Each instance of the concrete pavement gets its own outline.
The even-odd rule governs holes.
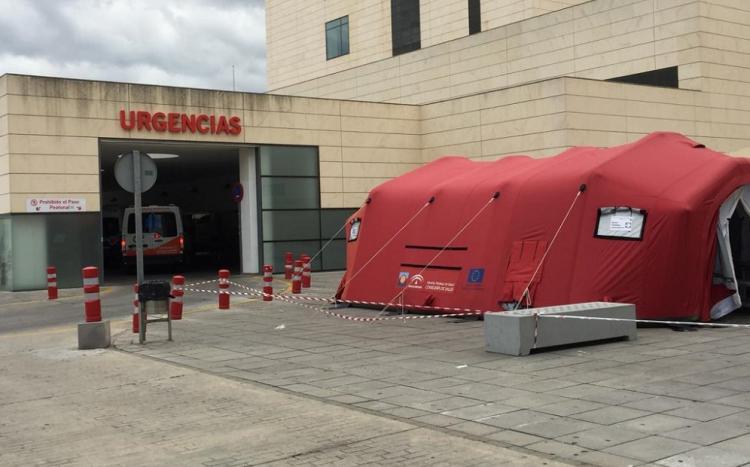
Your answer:
[[[160,342],[161,331],[155,328],[146,347],[131,343],[132,337],[125,333],[116,339],[118,349],[231,378],[252,382],[321,401],[490,444],[543,455],[551,455],[566,462],[617,466],[624,465],[739,466],[750,462],[750,329],[704,329],[694,332],[675,332],[669,328],[649,327],[639,329],[639,340],[558,349],[525,357],[514,357],[485,353],[481,322],[474,319],[428,319],[363,323],[333,318],[313,308],[277,301],[267,303],[248,301],[229,310],[192,314],[175,326],[175,343]],[[315,274],[313,294],[329,296],[338,280],[338,274]],[[379,311],[349,309],[337,311],[358,316],[377,316]],[[187,304],[208,294],[191,292],[186,297]],[[734,321],[747,321],[747,312],[733,316]],[[259,286],[257,279],[240,279],[252,286]]]
[[[296,396],[291,390],[250,382],[233,376],[144,357],[144,348],[134,348],[135,354],[111,350],[76,351],[75,325],[62,326],[25,328],[22,332],[4,332],[0,340],[0,465],[195,465],[218,466],[262,465],[478,465],[559,466],[558,462],[451,433],[433,426],[301,394]],[[183,342],[172,344],[157,341],[164,326],[153,325],[147,351],[186,345],[184,330],[198,321],[220,316],[216,313],[198,311],[211,306],[192,299],[186,321],[175,324],[175,332]],[[68,301],[41,305],[42,298],[28,294],[24,311],[29,314],[44,314],[57,307],[82,314],[81,303],[71,295]],[[131,339],[127,320],[116,320],[112,329],[121,341]],[[113,303],[104,309],[105,317],[127,315],[130,305]],[[127,290],[112,293],[127,297]]]

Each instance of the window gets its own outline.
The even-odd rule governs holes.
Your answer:
[[[469,30],[469,34],[473,34],[481,32],[481,13],[480,0],[468,0],[468,8]]]
[[[641,209],[628,207],[603,207],[598,210],[597,224],[594,236],[601,238],[632,240],[643,240],[643,231],[646,219],[646,211]]]
[[[420,20],[420,15],[419,0],[391,0],[392,41],[392,50],[394,56],[416,50],[420,49],[421,45]]]
[[[349,237],[349,241],[356,241],[359,235],[361,223],[361,221],[358,217],[358,219],[354,220],[351,225],[350,228]]]
[[[349,29],[348,16],[346,16],[327,22],[325,26],[326,34],[326,51],[327,59],[329,60],[340,56],[349,54]]]
[[[658,87],[679,88],[678,67],[676,67],[671,67],[613,78],[606,81],[609,81],[634,84],[648,85]]]
[[[285,252],[292,252],[296,259],[302,252],[313,255],[327,245],[314,261],[312,270],[332,270],[345,268],[345,249],[346,241],[343,226],[356,208],[324,209],[320,208],[319,165],[318,150],[314,147],[292,146],[261,146],[259,151],[260,165],[261,223],[264,262],[273,265],[275,271],[283,271]]]
[[[153,233],[158,233],[165,237],[172,237],[177,236],[177,226],[174,214],[170,212],[158,213],[150,213],[144,212],[142,215],[142,230],[144,234]],[[135,214],[130,214],[128,218],[128,228],[127,230],[129,234],[135,234],[135,228]]]

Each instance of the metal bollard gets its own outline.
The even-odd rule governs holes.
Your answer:
[[[292,280],[292,294],[301,294],[301,286],[302,264],[302,260],[296,260],[294,264],[294,270]]]
[[[311,258],[307,255],[303,255],[302,258],[303,264],[302,279],[301,284],[302,288],[311,288],[311,262],[310,264]]]
[[[101,309],[98,267],[86,267],[82,269],[83,283],[85,318],[85,322],[96,322],[101,321]]]
[[[169,312],[171,320],[181,320],[183,311],[183,302],[185,278],[181,275],[174,275],[172,281],[172,289],[171,294],[173,298],[171,299]]]
[[[219,281],[219,286],[218,309],[230,309],[229,281],[230,271],[226,269],[222,269],[218,271]]]
[[[293,254],[290,252],[286,252],[285,255],[285,264],[284,269],[285,275],[285,279],[288,280],[292,279],[293,265]]]
[[[263,301],[273,301],[273,289],[272,285],[273,275],[272,277],[273,265],[264,265],[263,268],[264,273],[263,280],[264,284],[263,289]]]
[[[53,300],[58,298],[57,277],[56,271],[56,267],[50,265],[47,269],[47,283],[48,299]]]
[[[132,332],[136,334],[139,333],[139,322],[140,324],[139,317],[139,285],[134,283],[133,288],[134,295],[133,302],[132,327]]]

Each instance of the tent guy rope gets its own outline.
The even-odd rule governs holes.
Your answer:
[[[309,262],[312,264],[315,259],[329,246],[346,227],[348,223],[348,218],[338,230],[310,259]],[[362,209],[365,205],[370,203],[371,199],[368,197],[366,201],[359,207],[355,213]]]
[[[581,184],[578,191],[553,237],[534,271],[521,296],[515,306],[513,310],[516,311],[525,297],[527,300],[527,304],[531,305],[530,298],[530,287],[548,255],[564,225],[565,225],[572,211],[581,195],[585,192],[587,187],[585,184]]]
[[[420,275],[431,266],[445,250],[470,226],[489,205],[499,198],[500,193],[495,191],[490,198],[458,231],[434,256],[417,274],[412,276],[412,278]],[[388,302],[389,304],[394,302],[398,298],[402,298],[401,306],[403,310],[403,303],[404,295],[408,287],[406,286]],[[381,314],[388,309],[389,305],[387,305],[381,310]]]
[[[406,223],[383,244],[377,252],[370,257],[367,262],[354,273],[351,277],[344,281],[344,285],[353,281],[381,252],[410,224],[429,206],[435,201],[435,197],[433,195]]]

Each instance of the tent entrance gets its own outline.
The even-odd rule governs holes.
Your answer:
[[[718,319],[743,306],[750,306],[750,184],[736,190],[721,206],[717,223],[717,250],[712,285],[715,299],[711,311],[711,319]]]
[[[737,282],[737,291],[743,308],[750,307],[750,216],[745,210],[738,205],[729,221],[729,232],[731,249],[735,275]]]

